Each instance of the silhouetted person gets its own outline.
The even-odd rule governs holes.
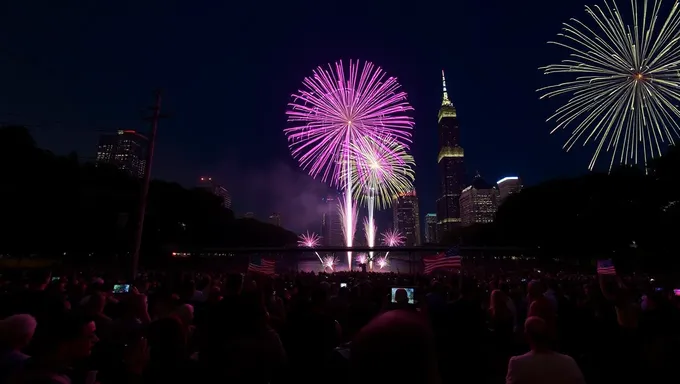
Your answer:
[[[506,378],[506,384],[585,384],[583,374],[572,357],[552,351],[552,332],[544,319],[535,316],[527,318],[524,327],[527,340],[531,348],[530,352],[520,356],[514,356],[509,360]]]

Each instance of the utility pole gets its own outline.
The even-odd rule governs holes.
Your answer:
[[[132,256],[131,279],[135,279],[137,275],[144,223],[151,174],[155,143],[155,139],[157,131],[159,119],[166,117],[160,114],[162,97],[160,89],[156,93],[156,100],[155,105],[151,107],[152,115],[144,119],[151,122],[151,131],[148,138],[148,143],[144,173],[139,197],[136,234]]]

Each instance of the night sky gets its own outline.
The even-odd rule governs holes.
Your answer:
[[[507,2],[472,0],[404,2],[353,1],[305,2],[246,2],[155,0],[136,1],[58,2],[46,0],[10,0],[0,13],[0,123],[28,124],[40,145],[62,155],[75,149],[82,158],[93,159],[99,134],[120,128],[147,130],[141,118],[152,101],[154,88],[162,87],[165,93],[163,111],[171,116],[160,125],[153,176],[191,186],[204,174],[222,181],[232,192],[236,214],[253,211],[262,219],[273,211],[282,212],[284,226],[294,230],[319,229],[318,202],[327,189],[298,170],[288,151],[282,130],[286,125],[285,109],[291,95],[316,66],[342,59],[371,60],[400,81],[415,111],[414,154],[417,164],[416,188],[420,198],[421,216],[435,211],[438,183],[436,163],[437,149],[437,114],[441,101],[441,68],[446,70],[449,94],[458,111],[467,170],[472,177],[477,170],[490,183],[506,175],[520,175],[528,186],[549,179],[585,173],[593,146],[566,154],[560,149],[569,132],[548,135],[552,126],[543,122],[562,101],[539,101],[535,89],[555,82],[536,68],[565,59],[567,51],[547,44],[570,17],[585,19],[584,5],[597,3],[601,0]]]

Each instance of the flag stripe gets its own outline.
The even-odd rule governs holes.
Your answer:
[[[460,269],[462,266],[462,259],[459,253],[457,248],[451,248],[449,250],[430,257],[425,257],[422,259],[424,264],[424,273],[427,274],[432,273],[434,270],[442,268],[456,269]]]
[[[259,273],[267,275],[275,275],[275,270],[276,262],[272,260],[261,259],[259,264],[254,263],[250,262],[248,266],[248,272],[254,272]]]
[[[597,261],[597,274],[602,275],[616,275],[616,271],[612,261],[610,260],[601,260]]]

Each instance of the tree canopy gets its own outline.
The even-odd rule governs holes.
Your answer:
[[[680,215],[680,149],[671,146],[667,154],[650,162],[647,171],[631,167],[620,167],[609,174],[591,173],[578,178],[552,180],[527,188],[520,193],[511,196],[499,207],[494,223],[460,228],[447,236],[446,242],[480,246],[517,246],[541,250],[552,257],[572,257],[577,258],[637,256],[647,262],[666,264],[674,258],[675,241]]]
[[[121,255],[131,251],[137,220],[136,214],[142,181],[114,168],[79,162],[77,155],[58,156],[38,147],[28,131],[22,127],[0,127],[0,170],[3,182],[0,191],[1,232],[0,253],[11,254],[62,255],[66,253],[88,253]],[[174,250],[213,247],[282,246],[296,243],[296,235],[284,229],[254,220],[236,219],[232,211],[223,207],[219,197],[200,189],[187,189],[178,184],[154,179],[150,185],[142,249],[144,255],[167,255]]]

